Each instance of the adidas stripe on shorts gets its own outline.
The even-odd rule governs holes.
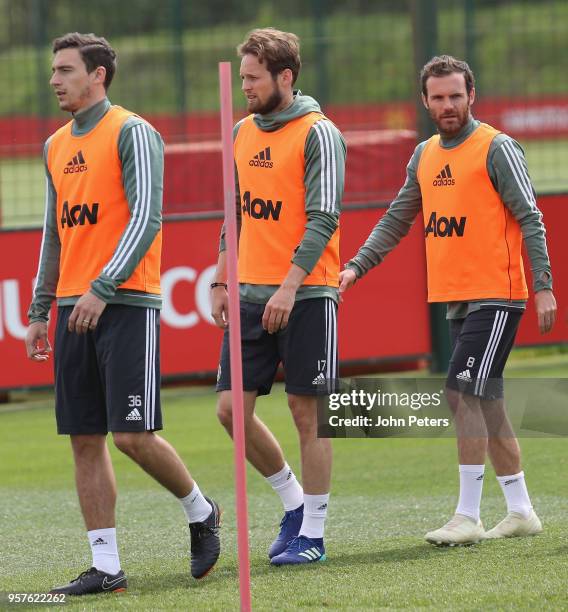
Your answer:
[[[265,305],[241,301],[240,307],[243,374],[243,387],[245,391],[257,391],[259,396],[269,394],[277,372],[278,365],[282,363],[285,375],[285,389],[287,393],[298,395],[324,395],[334,390],[337,377],[337,304],[333,299],[320,297],[304,299],[296,302],[291,312],[287,327],[275,334],[270,334],[261,327]],[[229,337],[227,329],[224,334],[216,390],[222,391],[231,389],[230,372]]]
[[[464,319],[450,320],[450,333],[453,351],[450,361],[446,384],[449,388],[488,400],[503,398],[503,371],[514,341],[523,310],[512,307],[483,307],[479,310],[472,312]]]
[[[162,430],[162,421],[160,401],[159,311],[152,308],[108,304],[103,312],[95,330],[80,335],[68,332],[67,325],[73,306],[58,307],[58,312],[55,343],[55,379],[57,428],[59,434],[105,434],[109,432],[126,432]]]

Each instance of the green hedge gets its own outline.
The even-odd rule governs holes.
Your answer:
[[[254,3],[255,10],[243,10],[240,21],[233,16],[230,23],[204,27],[192,25],[214,21],[211,11],[215,9],[219,21],[234,13],[233,3],[209,3],[209,8],[192,22],[190,16],[196,9],[193,2],[177,0],[184,8],[182,22],[176,23],[173,11],[176,4],[160,3],[138,0],[140,16],[137,23],[127,19],[133,3],[117,3],[114,13],[101,12],[101,3],[79,3],[84,10],[75,12],[76,21],[64,17],[67,0],[51,0],[44,30],[35,26],[36,36],[53,34],[55,22],[64,30],[64,26],[105,34],[119,53],[119,71],[111,92],[114,101],[143,113],[214,110],[218,108],[217,62],[230,59],[234,66],[235,99],[240,102],[238,68],[235,47],[252,27],[268,24],[298,33],[302,40],[303,70],[298,84],[303,90],[334,103],[379,102],[413,99],[417,78],[413,64],[412,21],[407,2],[330,2],[332,10],[326,11],[319,21],[309,17],[305,2],[287,13],[302,16],[294,19],[282,17],[282,3]],[[568,55],[564,50],[568,34],[568,2],[543,0],[539,2],[476,2],[471,32],[474,41],[475,55],[471,60],[476,69],[479,93],[483,96],[530,96],[567,93]],[[0,95],[0,115],[29,114],[58,114],[57,106],[48,86],[51,56],[48,46],[7,46],[5,40],[0,52],[0,79],[4,86]],[[465,53],[465,17],[462,2],[439,0],[439,51],[463,57]],[[41,0],[10,3],[31,10],[42,4]],[[351,13],[337,9],[341,5],[353,7]],[[148,20],[150,5],[155,13],[153,22]],[[312,0],[311,9],[327,2]]]

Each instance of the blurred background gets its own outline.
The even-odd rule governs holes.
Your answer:
[[[404,182],[406,165],[417,143],[432,134],[433,126],[421,104],[418,88],[419,69],[435,54],[449,53],[468,61],[476,75],[477,95],[473,115],[516,138],[523,145],[545,222],[559,314],[553,333],[540,336],[532,297],[515,343],[519,346],[553,345],[546,350],[568,351],[568,275],[565,231],[568,221],[568,0],[211,0],[202,3],[195,0],[0,0],[0,352],[0,389],[52,384],[51,368],[38,368],[23,358],[22,349],[41,239],[45,184],[42,154],[44,140],[70,117],[58,109],[50,84],[53,39],[69,31],[92,32],[106,37],[118,53],[118,72],[108,94],[112,102],[144,116],[160,131],[166,143],[164,189],[164,247],[162,261],[162,373],[167,380],[212,378],[217,370],[221,334],[210,317],[209,286],[214,274],[223,206],[219,109],[218,61],[232,61],[235,121],[245,114],[236,47],[252,28],[271,26],[300,35],[303,66],[296,86],[317,99],[345,136],[348,146],[345,192],[341,222],[341,260],[351,258]],[[451,352],[444,304],[426,304],[423,230],[419,220],[385,266],[360,281],[341,305],[339,331],[341,372],[429,367],[432,372],[445,372]]]
[[[49,86],[52,39],[68,31],[92,32],[107,37],[119,55],[119,69],[109,94],[110,100],[142,115],[155,125],[166,141],[166,158],[164,215],[222,211],[217,62],[224,60],[233,61],[235,119],[244,113],[235,47],[250,29],[269,25],[296,33],[301,37],[303,68],[297,84],[304,93],[313,95],[345,134],[349,148],[345,200],[345,207],[389,202],[403,182],[407,162],[417,141],[428,134],[429,126],[418,109],[417,77],[420,66],[435,53],[449,53],[468,60],[478,79],[474,115],[519,139],[527,154],[530,172],[539,195],[568,191],[568,52],[568,0],[288,0],[284,2],[248,0],[160,0],[97,0],[0,0],[0,224],[5,228],[40,225],[43,217],[44,183],[41,155],[44,139],[68,118],[58,108]]]

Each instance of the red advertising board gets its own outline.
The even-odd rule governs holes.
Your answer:
[[[416,146],[416,133],[411,130],[388,130],[370,129],[365,131],[345,131],[344,135],[348,149],[345,186],[343,201],[344,206],[361,203],[373,203],[387,201],[396,194],[406,177],[406,166]],[[164,194],[164,215],[204,210],[222,210],[223,195],[222,186],[218,178],[218,171],[222,163],[220,141],[208,141],[182,144],[167,145],[165,151]]]
[[[340,360],[344,363],[396,359],[426,355],[430,352],[429,324],[426,300],[424,252],[422,235],[418,222],[408,236],[380,267],[359,282],[348,292],[340,309],[339,322]],[[209,316],[209,288],[216,260],[220,219],[194,219],[165,222],[162,279],[163,296],[161,360],[163,376],[197,375],[216,371],[222,333],[212,323]],[[0,231],[0,389],[50,385],[53,379],[51,364],[34,363],[26,359],[23,341],[26,329],[26,313],[31,297],[41,239],[40,230]],[[559,320],[552,334],[540,337],[531,304],[521,326],[517,344],[567,342],[568,269],[565,264],[567,257],[566,241],[561,233],[568,224],[568,196],[553,196],[538,200],[547,225],[547,235],[555,279],[555,291],[559,304]],[[347,260],[354,254],[384,210],[379,208],[346,211],[342,216],[341,239],[342,259]],[[49,335],[53,339],[53,323]]]
[[[531,288],[532,279],[528,260],[524,252],[525,270],[531,295],[527,307],[527,311],[523,317],[516,340],[516,344],[526,346],[544,343],[549,344],[553,343],[568,342],[568,243],[566,239],[565,232],[568,225],[568,195],[551,195],[538,198],[538,205],[543,214],[543,220],[546,226],[546,236],[549,255],[553,275],[554,291],[558,306],[558,311],[556,324],[552,332],[542,336],[538,331],[538,325]]]
[[[568,99],[565,95],[549,96],[494,98],[483,94],[475,103],[473,111],[476,118],[488,123],[517,139],[566,137],[568,133]],[[338,125],[342,131],[399,130],[414,130],[416,126],[416,100],[396,101],[398,102],[351,104],[332,104],[325,107],[325,114]],[[69,116],[63,115],[45,118],[35,115],[16,115],[0,119],[0,157],[13,157],[41,155],[44,140],[59,127],[69,120]],[[184,143],[202,143],[206,141],[218,141],[220,133],[219,113],[213,111],[163,115],[143,115],[161,134],[167,144]],[[245,112],[241,106],[234,111],[235,119],[241,118]]]

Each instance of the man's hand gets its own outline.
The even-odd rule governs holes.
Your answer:
[[[211,289],[211,313],[216,325],[222,329],[228,328],[228,293],[224,286],[218,286]]]
[[[49,354],[52,350],[48,338],[48,326],[46,322],[41,321],[37,321],[30,324],[27,330],[25,340],[25,344],[28,358],[34,361],[41,362],[47,361],[49,358]]]
[[[106,303],[91,292],[92,291],[88,291],[80,297],[75,306],[68,320],[68,329],[70,333],[84,334],[88,331],[93,331],[96,327],[100,317],[106,306]]]
[[[263,316],[262,321],[263,328],[271,334],[275,333],[287,326],[290,314],[295,302],[296,288],[280,286],[270,299],[266,305]]]
[[[534,297],[536,311],[538,319],[539,330],[542,335],[548,332],[553,328],[556,318],[557,306],[555,298],[551,290],[541,290],[536,293]]]
[[[355,284],[357,277],[355,273],[352,269],[348,268],[340,272],[339,279],[340,284],[339,286],[340,300],[342,300],[342,294]]]

